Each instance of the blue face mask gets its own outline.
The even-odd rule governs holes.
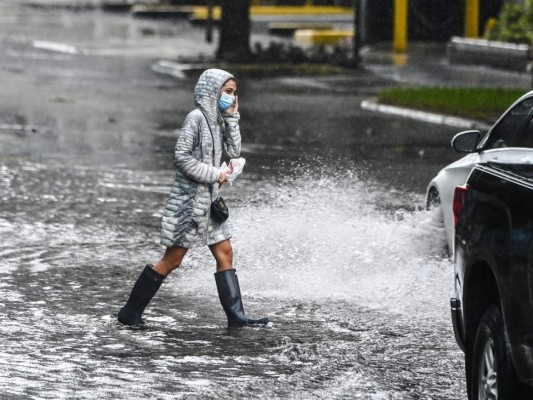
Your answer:
[[[220,98],[218,102],[219,110],[224,111],[228,109],[228,108],[232,106],[235,100],[235,97],[231,96],[226,93],[222,93]]]

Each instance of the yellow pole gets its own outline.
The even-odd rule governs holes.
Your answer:
[[[479,38],[479,0],[466,0],[465,11],[465,37],[470,38]]]
[[[408,25],[408,0],[395,0],[394,7],[394,29],[393,46],[395,52],[405,52],[407,49],[407,39],[408,33],[407,29]]]

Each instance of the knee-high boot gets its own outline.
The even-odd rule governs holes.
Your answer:
[[[145,309],[161,285],[165,277],[152,269],[150,265],[146,265],[144,269],[138,278],[134,285],[126,305],[118,312],[118,321],[123,324],[131,326],[141,326],[145,324],[141,317]]]
[[[227,270],[215,273],[215,278],[220,301],[228,319],[228,327],[236,327],[248,325],[264,325],[270,322],[268,318],[253,319],[246,315],[243,308],[239,283],[234,269]]]

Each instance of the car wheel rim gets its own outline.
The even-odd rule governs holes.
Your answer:
[[[494,347],[494,342],[490,339],[486,340],[483,350],[480,355],[478,387],[479,400],[497,400],[498,396],[497,385],[497,374]]]

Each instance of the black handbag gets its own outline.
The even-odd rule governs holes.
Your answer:
[[[219,196],[212,202],[211,207],[211,214],[214,220],[221,223],[227,220],[229,216],[229,211],[223,198]]]
[[[227,220],[229,216],[229,210],[223,198],[219,196],[213,201],[212,201],[210,209],[210,213],[213,219],[218,222],[221,223]],[[213,149],[213,163],[214,165],[215,150],[215,146],[214,137],[210,126],[206,116],[205,117],[204,111],[200,109],[205,119],[212,137]],[[212,196],[212,186],[210,186],[210,191]]]

